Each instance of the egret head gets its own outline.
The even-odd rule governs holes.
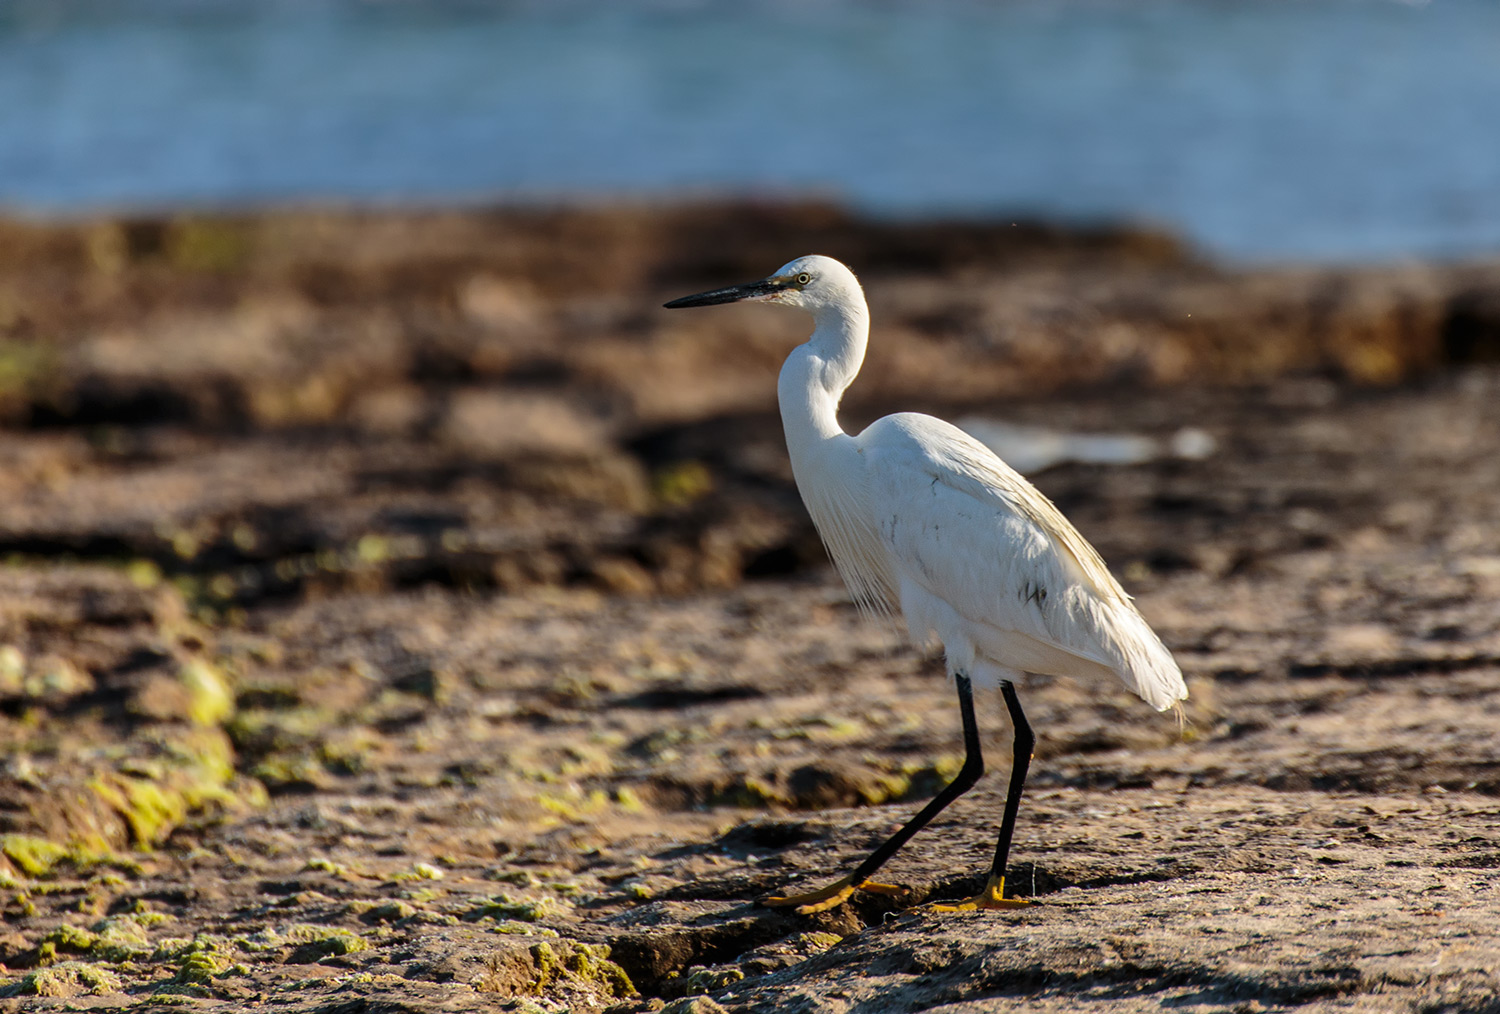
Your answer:
[[[666,308],[684,308],[743,301],[766,301],[800,308],[815,314],[831,307],[851,309],[863,306],[862,292],[854,275],[847,267],[835,259],[820,255],[807,255],[793,260],[762,280],[683,297],[664,304]]]

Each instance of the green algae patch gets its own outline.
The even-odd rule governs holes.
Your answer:
[[[665,506],[672,507],[687,505],[705,496],[713,490],[714,484],[712,471],[700,461],[686,460],[661,468],[651,478],[651,489],[657,500]]]
[[[185,956],[173,981],[179,984],[207,985],[226,974],[230,967],[230,962],[225,958],[210,951],[196,951]]]
[[[286,939],[272,928],[267,928],[248,935],[240,936],[233,938],[233,944],[244,951],[255,954],[276,950],[291,945],[291,941]]]
[[[186,947],[178,947],[170,957],[184,960],[196,953],[209,953],[221,962],[220,972],[214,973],[220,978],[233,973],[234,966],[228,964],[226,952],[232,947],[253,954],[258,954],[292,948],[292,953],[285,959],[287,964],[312,964],[326,957],[353,954],[371,949],[369,942],[353,931],[339,927],[297,923],[278,929],[269,927],[247,936],[236,937],[232,940],[207,934],[202,935]]]
[[[769,807],[789,808],[794,805],[794,800],[770,781],[751,775],[745,775],[737,778],[728,786],[712,794],[709,805],[727,805],[745,809],[757,809]]]
[[[738,969],[712,969],[699,967],[690,970],[682,987],[689,996],[706,994],[717,991],[744,979],[745,973]]]
[[[557,794],[549,793],[538,793],[534,801],[543,809],[569,822],[585,822],[591,818],[605,812],[610,804],[610,798],[602,789],[595,789],[585,794],[575,786],[571,786],[566,792]]]
[[[70,961],[33,970],[11,985],[0,987],[0,997],[31,996],[65,998],[83,995],[95,995],[121,992],[123,986],[120,977],[109,970],[90,963]]]
[[[560,935],[555,930],[545,927],[539,927],[532,923],[523,922],[512,920],[499,920],[492,928],[492,932],[503,935],[541,936],[556,938]]]
[[[48,932],[26,956],[22,964],[38,967],[46,967],[75,959],[119,965],[131,962],[155,959],[157,949],[147,941],[147,927],[156,923],[146,916],[127,915],[102,919],[88,929],[66,923]]]
[[[149,849],[159,844],[187,817],[188,805],[180,794],[166,789],[154,781],[113,774],[91,780],[89,787],[124,819],[129,828],[133,842],[138,848]]]
[[[479,921],[484,919],[513,920],[527,922],[535,922],[554,914],[557,909],[557,903],[550,897],[543,897],[536,899],[512,899],[509,895],[499,894],[464,912],[463,919],[470,921]]]
[[[615,790],[615,802],[624,812],[632,814],[642,814],[647,811],[647,807],[638,794],[628,786],[621,786]]]
[[[57,927],[42,938],[37,949],[37,963],[43,966],[55,962],[59,953],[73,954],[93,960],[115,964],[151,958],[155,948],[147,941],[147,926],[153,922],[134,915],[107,918],[96,923],[89,929],[68,925]]]
[[[574,985],[585,985],[612,996],[632,996],[638,994],[628,975],[620,966],[609,959],[610,949],[607,945],[589,944],[571,940],[558,940],[533,943],[529,950],[535,972],[534,991],[540,994],[562,982]]]
[[[56,928],[43,937],[38,946],[39,958],[38,964],[53,964],[59,951],[76,954],[87,954],[93,949],[97,941],[96,935],[83,928],[65,924]]]
[[[217,726],[226,721],[235,713],[235,702],[229,681],[219,669],[201,659],[193,659],[184,664],[178,672],[178,678],[188,693],[187,717],[200,726]]]
[[[893,801],[906,799],[911,791],[911,777],[904,774],[875,774],[869,781],[859,786],[858,790],[861,801],[866,805],[874,806]]]
[[[17,834],[0,835],[0,852],[20,870],[32,878],[48,875],[56,865],[70,859],[70,849],[42,838]]]
[[[273,794],[296,791],[313,791],[328,788],[329,780],[324,765],[312,756],[276,755],[262,760],[251,769],[250,774],[265,785]]]
[[[200,933],[191,938],[166,938],[158,941],[148,960],[154,963],[177,964],[178,970],[172,981],[179,984],[202,984],[216,977],[221,978],[227,975],[238,946],[225,937],[216,934]]]
[[[444,879],[446,874],[441,870],[431,864],[423,862],[417,862],[406,870],[392,874],[388,879],[393,882],[409,882],[423,880],[436,881]]]
[[[900,796],[891,796],[892,800],[901,800],[930,797],[952,782],[962,768],[964,761],[962,756],[954,754],[944,754],[924,763],[910,763],[903,765],[897,774],[909,780],[906,792]]]
[[[311,964],[328,957],[346,955],[369,950],[370,944],[357,934],[347,929],[296,923],[283,934],[285,940],[299,945],[285,961],[289,964]]]
[[[132,765],[129,771],[121,769],[94,776],[87,784],[99,799],[120,816],[127,825],[134,846],[147,850],[160,844],[192,815],[213,807],[233,810],[259,804],[253,792],[237,794],[229,788],[234,778],[233,751],[227,736],[219,728],[203,728],[157,739],[157,756],[150,761]]]
[[[172,722],[139,727],[127,742],[99,745],[86,739],[55,744],[47,755],[50,776],[45,788],[40,782],[15,776],[5,780],[11,817],[0,841],[0,871],[13,870],[32,878],[49,876],[61,863],[83,870],[109,865],[136,876],[142,872],[138,860],[122,858],[120,850],[156,848],[187,821],[254,809],[265,801],[263,786],[237,775],[233,750],[223,729]],[[12,772],[25,768],[12,763]]]
[[[76,842],[68,845],[62,845],[44,838],[21,834],[0,835],[0,853],[19,871],[29,877],[37,878],[51,876],[60,865],[83,872],[106,866],[113,867],[138,876],[143,871],[138,862],[96,843]]]

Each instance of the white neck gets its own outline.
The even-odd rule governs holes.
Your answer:
[[[815,311],[816,327],[810,339],[789,355],[779,377],[778,395],[788,449],[797,486],[822,539],[857,603],[873,610],[890,609],[897,601],[897,584],[883,553],[870,508],[867,471],[855,440],[843,431],[836,416],[840,398],[859,372],[866,350],[870,320],[862,294],[851,274],[844,292]]]
[[[857,289],[845,298],[819,309],[815,316],[815,330],[807,342],[792,351],[779,375],[778,397],[785,433],[795,469],[822,443],[845,435],[837,420],[837,409],[842,395],[856,377],[862,364],[868,342],[869,316],[863,297]]]

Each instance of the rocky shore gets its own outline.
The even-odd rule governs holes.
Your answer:
[[[1500,737],[1500,263],[1229,270],[1150,230],[1018,223],[871,223],[829,205],[708,205],[199,215],[0,227],[0,1009],[113,1009],[143,1004],[320,1011],[815,1011],[1224,1009],[1493,1010],[1500,965]],[[1040,741],[1013,857],[1028,910],[939,917],[920,903],[975,889],[998,815],[1008,743],[998,701],[981,702],[992,773],[890,867],[909,898],[867,898],[811,919],[754,907],[756,897],[841,871],[952,775],[960,758],[959,720],[938,663],[856,613],[831,571],[792,486],[774,405],[776,369],[806,328],[795,316],[742,306],[704,315],[658,311],[667,297],[757,276],[808,251],[840,256],[862,275],[876,320],[869,361],[844,410],[851,428],[894,409],[1171,442],[1187,428],[1208,438],[1198,454],[1055,465],[1033,478],[1099,548],[1182,663],[1193,694],[1181,725],[1115,688],[1037,679],[1022,690]]]

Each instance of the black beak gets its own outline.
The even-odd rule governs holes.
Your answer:
[[[718,289],[679,298],[664,304],[664,308],[684,308],[714,305],[734,302],[768,295],[786,288],[785,283],[767,279],[751,283]]]

